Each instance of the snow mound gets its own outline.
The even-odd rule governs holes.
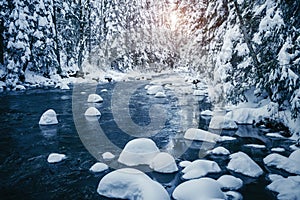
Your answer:
[[[150,168],[157,172],[164,173],[172,173],[178,171],[178,167],[177,166],[174,158],[170,154],[163,152],[159,153],[158,153],[151,162],[150,164]]]
[[[93,107],[89,107],[86,111],[84,115],[87,116],[100,116],[101,114],[99,110],[97,108]]]
[[[228,200],[243,200],[243,196],[239,193],[235,191],[228,191],[224,193],[226,194],[224,195],[226,195]]]
[[[108,169],[108,166],[104,163],[96,162],[98,163],[95,163],[89,170],[92,172],[96,172],[94,173],[101,172],[102,172]]]
[[[166,96],[164,92],[157,92],[155,95],[156,98],[165,98]]]
[[[279,169],[282,169],[290,173],[299,174],[300,174],[300,162],[297,160],[291,159],[276,153],[273,153],[267,156],[263,159],[264,163],[268,166],[274,166]]]
[[[237,123],[240,124],[253,124],[253,122],[257,122],[261,120],[266,117],[269,117],[270,115],[268,107],[268,105],[265,105],[265,106],[258,108],[238,108],[229,112],[225,115],[225,117],[233,120]]]
[[[237,138],[229,136],[222,136],[216,141],[218,142],[231,141],[238,139]]]
[[[147,94],[152,95],[154,95],[158,93],[159,92],[163,92],[164,91],[162,86],[158,85],[151,85],[153,86],[149,86],[147,90]]]
[[[185,174],[181,177],[184,179],[193,179],[205,176],[209,173],[216,173],[221,172],[221,170],[219,166],[215,161],[205,160],[196,160],[182,170],[182,174],[183,173]]]
[[[208,94],[206,90],[194,90],[193,95],[196,96],[206,96]]]
[[[241,188],[243,185],[243,181],[240,179],[230,175],[225,175],[221,176],[218,180],[217,178],[217,182],[219,182],[223,190],[224,189],[233,190],[237,190]]]
[[[213,114],[213,112],[209,110],[204,110],[206,111],[203,111],[199,114],[207,116],[212,116]]]
[[[190,165],[191,165],[192,162],[190,161],[181,161],[179,164],[179,166],[184,168]]]
[[[231,160],[230,161],[228,164],[227,168],[230,170],[240,173],[247,176],[254,177],[258,177],[263,174],[263,170],[259,167],[259,165],[254,162],[248,155],[242,152],[236,152],[238,153],[231,154],[230,157]]]
[[[277,199],[281,200],[285,200],[290,199],[299,200],[300,198],[300,189],[299,191],[300,185],[300,176],[292,176],[285,178],[283,177],[275,179],[271,184],[267,186],[268,189],[277,193],[278,193],[277,198]]]
[[[207,152],[213,154],[218,155],[229,155],[230,153],[230,151],[223,147],[217,147],[212,150],[211,150]]]
[[[115,155],[110,152],[106,152],[102,154],[102,158],[105,160],[110,160],[115,158]]]
[[[96,94],[90,94],[88,97],[88,98],[87,102],[92,103],[96,103],[103,102],[103,99],[100,95]]]
[[[39,125],[49,125],[58,124],[57,116],[55,111],[52,109],[50,109],[48,110],[41,115],[43,116],[41,116],[39,121]]]
[[[57,163],[62,161],[62,160],[66,159],[66,155],[57,153],[52,153],[48,156],[47,161],[49,163]]]
[[[97,191],[100,195],[105,196],[111,198],[116,198],[134,200],[170,200],[169,196],[166,190],[158,183],[154,181],[141,171],[135,169],[127,168],[122,168],[124,169],[119,169],[112,172],[103,177],[100,182],[98,186]]]
[[[223,116],[213,116],[210,122],[209,127],[211,129],[238,129],[238,127],[235,121],[231,119],[227,118]]]
[[[119,162],[128,166],[135,166],[144,164],[149,165],[153,159],[160,151],[156,145],[151,139],[145,138],[139,138],[131,140],[127,143],[122,151],[118,160]]]
[[[296,160],[294,161],[300,162],[300,150],[296,150],[290,154],[289,159]]]
[[[265,149],[267,147],[265,145],[255,144],[247,144],[243,145],[246,147],[255,148],[261,149]]]
[[[190,180],[183,183],[177,186],[172,194],[173,198],[177,200],[199,200],[218,199],[226,199],[225,195],[224,194],[221,190],[221,186],[220,185],[216,180],[209,178],[199,178],[201,179]]]
[[[285,152],[285,149],[280,147],[276,147],[278,148],[272,148],[271,151],[276,152]]]
[[[220,136],[216,134],[203,130],[194,128],[189,128],[185,133],[184,138],[190,140],[194,140],[205,141],[209,142],[214,143],[220,138]]]

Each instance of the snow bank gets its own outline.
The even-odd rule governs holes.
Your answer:
[[[194,90],[193,95],[196,96],[207,96],[208,94],[207,90]]]
[[[252,177],[258,177],[263,174],[263,170],[259,167],[259,165],[254,162],[248,155],[242,152],[236,152],[238,153],[231,154],[230,157],[231,160],[230,161],[228,164],[227,168],[230,170],[246,175]]]
[[[165,98],[166,96],[164,92],[157,92],[155,95],[156,98]]]
[[[102,172],[108,169],[108,166],[104,163],[96,162],[98,163],[96,163],[92,166],[91,167],[89,170],[92,172],[98,173],[96,172]]]
[[[214,143],[220,138],[220,136],[216,134],[203,130],[194,128],[191,128],[187,130],[184,135],[184,138],[190,140],[194,140],[205,141],[209,142]]]
[[[47,161],[49,163],[55,163],[60,162],[68,157],[65,156],[67,155],[56,153],[52,153],[48,156]]]
[[[195,200],[222,199],[226,199],[225,195],[224,194],[221,190],[221,186],[220,185],[216,180],[209,178],[199,178],[201,179],[191,180],[187,181],[177,186],[172,194],[173,198],[177,200]]]
[[[235,121],[226,117],[222,116],[215,115],[217,116],[213,116],[210,122],[209,127],[211,129],[237,129],[238,127]]]
[[[230,151],[223,147],[217,147],[212,150],[208,151],[208,153],[218,155],[229,155],[230,153]]]
[[[41,116],[39,121],[39,125],[49,125],[58,124],[57,116],[55,111],[52,109],[50,109],[48,110],[41,115],[43,116]]]
[[[240,179],[230,175],[224,175],[222,176],[216,181],[220,183],[222,189],[234,190],[238,190],[239,189],[243,186],[243,181]]]
[[[266,105],[259,108],[238,108],[231,111],[226,114],[225,117],[234,120],[236,123],[241,124],[253,124],[253,122],[257,122],[261,120],[266,117],[270,117],[270,112],[268,109],[268,105]]]
[[[158,183],[154,181],[141,171],[135,169],[127,168],[123,168],[125,169],[120,169],[112,172],[103,177],[98,185],[97,192],[101,195],[111,198],[116,198],[134,200],[169,200],[170,198],[166,190]]]
[[[300,199],[300,189],[299,191],[300,185],[300,176],[292,176],[285,178],[283,177],[279,178],[281,177],[276,178],[271,184],[267,186],[268,189],[277,193],[278,193],[277,198],[277,199],[282,200],[293,199],[295,200]]]
[[[300,174],[300,160],[291,159],[276,153],[273,153],[267,156],[263,159],[264,163],[268,166],[274,166],[279,169],[283,169],[289,173]]]
[[[151,162],[150,164],[150,168],[157,172],[164,173],[172,173],[178,171],[178,169],[174,158],[170,154],[163,152],[159,153],[158,153]]]
[[[159,92],[163,92],[164,91],[162,86],[158,85],[151,85],[153,86],[149,86],[147,90],[147,94],[152,95],[154,95],[158,93]]]
[[[135,166],[144,164],[149,165],[153,159],[160,151],[156,145],[151,139],[145,138],[139,138],[131,140],[127,143],[122,151],[118,160],[119,162],[128,166]]]
[[[105,160],[110,160],[115,158],[115,155],[110,152],[106,152],[102,154],[102,158]]]
[[[87,116],[101,116],[101,114],[99,110],[97,108],[93,107],[89,107],[86,111],[84,115]]]
[[[205,176],[209,173],[217,173],[221,171],[220,167],[219,166],[215,161],[205,160],[196,160],[182,170],[182,173],[185,174],[181,177],[184,179],[193,179]]]
[[[88,97],[88,98],[87,102],[92,103],[96,103],[103,102],[103,99],[100,95],[96,94],[90,94]]]

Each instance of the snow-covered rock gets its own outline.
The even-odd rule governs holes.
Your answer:
[[[191,128],[187,130],[184,135],[184,138],[190,140],[194,140],[205,141],[209,142],[214,143],[220,138],[220,136],[216,134],[203,130],[201,129]]]
[[[255,144],[247,144],[243,145],[246,147],[255,148],[261,149],[265,149],[267,147],[265,145]]]
[[[42,125],[49,125],[58,124],[57,116],[55,111],[52,109],[50,109],[48,110],[42,114],[41,118],[40,116],[39,124]]]
[[[103,89],[99,92],[104,93],[109,91],[107,89]]]
[[[259,165],[254,162],[248,155],[242,152],[236,152],[238,153],[231,154],[230,157],[231,160],[230,161],[228,164],[227,168],[230,170],[246,175],[252,177],[258,177],[263,174],[263,170],[259,167]]]
[[[283,176],[276,174],[269,174],[268,177],[269,180],[273,182],[273,181],[283,178]]]
[[[266,136],[271,137],[284,138],[280,133],[267,133]]]
[[[52,153],[48,156],[47,161],[49,163],[57,163],[62,161],[62,160],[66,159],[66,155],[57,153]]]
[[[92,166],[91,167],[89,170],[92,172],[98,173],[96,172],[102,172],[108,169],[108,166],[104,163],[98,162],[96,163]]]
[[[209,173],[217,173],[221,171],[220,167],[219,166],[215,161],[205,160],[196,160],[182,170],[182,173],[185,174],[181,177],[184,179],[193,179],[205,176]]]
[[[292,200],[290,199],[299,200],[300,198],[300,189],[299,191],[300,185],[300,176],[291,176],[286,178],[282,177],[281,178],[277,177],[272,183],[267,186],[268,189],[277,193],[278,193],[277,198],[277,199],[282,200]]]
[[[204,110],[206,111],[203,111],[199,114],[206,116],[212,116],[213,114],[213,112],[209,110]]]
[[[127,143],[122,151],[118,160],[119,162],[124,164],[128,166],[135,166],[144,164],[149,165],[153,159],[160,151],[156,145],[151,139],[145,138],[138,138],[132,140]]]
[[[103,102],[103,99],[100,95],[96,94],[90,94],[88,97],[88,98],[87,102],[92,103],[96,103]]]
[[[226,199],[225,195],[224,194],[221,190],[221,186],[220,185],[216,180],[209,178],[199,178],[201,179],[190,180],[183,183],[177,186],[172,194],[173,198],[177,200],[199,200],[218,199]]]
[[[231,119],[227,118],[223,116],[221,116],[215,115],[217,116],[213,116],[210,122],[209,127],[211,129],[237,129],[238,127],[235,121]]]
[[[102,154],[102,158],[105,160],[110,160],[115,158],[115,155],[110,152],[106,152]]]
[[[279,169],[283,169],[288,172],[290,173],[299,174],[300,176],[300,161],[299,161],[292,159],[286,157],[276,153],[273,153],[267,156],[263,159],[264,163],[268,166],[273,166]]]
[[[63,90],[69,90],[70,88],[66,83],[62,82],[61,83],[57,83],[55,87],[55,88],[59,88]]]
[[[184,168],[190,165],[191,165],[192,162],[190,161],[181,161],[179,164],[179,166]]]
[[[19,91],[20,90],[26,90],[26,88],[22,85],[16,85],[13,90]]]
[[[234,120],[236,123],[241,124],[253,124],[253,122],[257,122],[261,120],[266,117],[269,117],[270,115],[268,107],[268,105],[265,105],[265,106],[258,108],[238,108],[231,111],[226,114],[225,117]]]
[[[238,139],[236,137],[226,136],[222,136],[218,138],[217,141],[218,142],[231,141]]]
[[[153,85],[149,87],[148,86],[147,93],[147,94],[152,95],[154,95],[158,93],[159,92],[163,92],[164,91],[162,86],[160,85]]]
[[[150,168],[157,172],[164,173],[172,173],[178,171],[178,167],[177,166],[174,158],[170,154],[163,152],[159,153],[158,153],[151,162],[150,164]]]
[[[156,98],[165,98],[166,96],[164,92],[157,92],[155,95]]]
[[[93,107],[89,107],[86,111],[84,115],[87,116],[101,116],[101,114],[99,110],[97,108]]]
[[[243,196],[239,193],[235,191],[229,191],[225,192],[225,194],[228,200],[243,200]]]
[[[119,169],[112,172],[104,176],[101,180],[98,186],[97,191],[99,194],[110,198],[116,198],[134,200],[169,200],[170,198],[166,190],[158,183],[154,181],[141,171],[135,169],[127,168],[122,168],[124,169]]]
[[[218,155],[229,155],[230,153],[230,151],[223,147],[217,147],[212,150],[208,151],[208,153]]]
[[[280,147],[275,147],[277,148],[272,148],[271,151],[276,152],[283,152],[286,150],[284,148]]]
[[[208,94],[206,90],[194,90],[193,95],[196,96],[207,96],[207,94]]]
[[[300,150],[296,150],[290,154],[289,159],[296,160],[294,161],[300,162]]]
[[[224,175],[222,176],[218,179],[217,180],[220,184],[223,190],[224,189],[233,190],[237,190],[241,188],[243,185],[243,181],[240,179],[230,175]]]

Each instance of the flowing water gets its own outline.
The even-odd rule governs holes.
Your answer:
[[[93,173],[88,170],[97,161],[96,157],[101,161],[101,154],[109,150],[117,155],[127,142],[134,138],[118,127],[114,119],[111,102],[112,94],[115,84],[102,84],[97,86],[85,85],[80,86],[81,92],[74,93],[70,90],[46,89],[38,89],[5,93],[0,94],[0,123],[0,199],[108,199],[97,194],[96,189],[101,178],[112,170],[112,168],[102,173]],[[287,172],[265,167],[261,159],[271,153],[270,148],[281,146],[287,150],[282,155],[289,155],[288,146],[293,142],[286,139],[271,138],[265,137],[266,129],[249,126],[240,126],[237,131],[222,130],[219,134],[237,137],[237,140],[219,143],[215,146],[223,146],[233,152],[244,151],[261,166],[265,173],[260,178],[256,179],[237,174],[226,169],[229,160],[228,156],[216,156],[203,154],[203,148],[209,148],[206,144],[199,142],[190,143],[183,139],[183,133],[186,128],[196,125],[201,128],[207,128],[210,119],[199,115],[199,111],[210,108],[210,104],[206,102],[206,98],[192,100],[188,94],[177,95],[169,91],[166,98],[156,98],[146,94],[145,88],[141,87],[132,95],[128,104],[132,120],[140,126],[145,126],[151,122],[149,113],[153,104],[162,104],[167,111],[166,122],[158,134],[151,136],[159,148],[170,153],[176,157],[177,162],[184,160],[194,160],[200,157],[216,161],[222,169],[221,173],[208,175],[216,179],[223,174],[232,174],[243,179],[245,184],[239,191],[245,199],[276,199],[274,194],[265,189],[270,182],[266,179],[267,174],[275,172],[287,177]],[[101,118],[95,122],[84,118],[83,112],[89,105],[86,101],[87,95],[93,90],[104,98],[104,103],[94,104],[102,114]],[[164,186],[171,195],[175,187],[183,181],[180,172],[172,174],[162,174],[150,171],[146,173]],[[59,124],[50,126],[39,126],[38,122],[42,113],[50,108],[54,109],[58,115]],[[53,152],[66,154],[67,159],[59,163],[51,164],[47,163],[47,156]],[[105,132],[105,136],[111,143],[100,142],[102,136],[92,133],[96,126]],[[257,149],[243,146],[251,143],[262,144],[266,145],[266,149]],[[93,141],[98,149],[98,157],[86,144]],[[110,165],[114,167],[123,167],[116,162],[117,157]],[[187,101],[179,102],[177,98],[182,98]],[[105,88],[108,92],[100,92]],[[118,113],[122,116],[127,113]]]

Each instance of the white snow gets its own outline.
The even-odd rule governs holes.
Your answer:
[[[62,82],[61,83],[57,83],[55,87],[55,88],[59,88],[63,90],[69,90],[70,89],[68,85],[66,83]]]
[[[201,159],[193,161],[190,165],[189,165],[182,170],[182,173],[185,174],[181,177],[184,179],[193,179],[205,176],[209,173],[217,173],[221,171],[220,167],[219,166],[215,161],[205,160],[199,160]]]
[[[214,143],[220,138],[220,136],[216,134],[203,130],[201,129],[191,128],[187,130],[184,135],[184,138],[190,140],[194,140],[205,141],[209,142]]]
[[[157,92],[155,95],[156,98],[165,98],[166,96],[164,92]]]
[[[238,139],[237,138],[229,136],[222,136],[216,141],[218,142],[231,141]]]
[[[88,96],[88,100],[86,100],[90,103],[96,103],[103,102],[103,99],[100,95],[96,94],[91,94]]]
[[[177,166],[174,157],[169,154],[164,152],[160,152],[162,153],[159,153],[154,157],[149,166],[150,166],[150,168],[157,172],[164,173],[172,173],[178,171],[178,167]]]
[[[92,172],[98,173],[96,172],[102,172],[108,169],[108,166],[104,163],[98,162],[96,163],[92,166],[91,167],[89,170]]]
[[[225,175],[221,176],[218,180],[217,178],[217,182],[219,182],[222,188],[223,189],[236,190],[240,189],[243,185],[243,181],[239,178],[237,178],[231,175]]]
[[[264,163],[268,166],[273,166],[279,169],[283,169],[288,172],[296,174],[300,174],[300,161],[299,161],[292,159],[286,157],[276,153],[273,153],[267,156],[263,159]]]
[[[239,193],[235,191],[228,191],[224,193],[226,195],[228,200],[243,200],[243,196]]]
[[[208,94],[209,93],[205,90],[194,90],[193,95],[196,96],[207,96]]]
[[[66,159],[66,155],[57,153],[51,153],[48,157],[47,159],[48,163],[55,163],[60,162],[65,159]]]
[[[154,95],[158,93],[159,92],[163,92],[164,91],[162,86],[160,85],[151,85],[153,86],[149,86],[147,90],[147,94],[152,95]]]
[[[173,198],[177,200],[199,200],[218,199],[226,199],[225,195],[224,194],[221,190],[221,186],[220,185],[216,180],[209,178],[199,178],[201,179],[190,180],[183,183],[177,186],[172,194]]]
[[[283,178],[283,176],[276,174],[269,174],[268,177],[269,180],[273,182],[273,181]]]
[[[249,147],[261,149],[265,149],[267,147],[265,145],[255,144],[246,144],[243,146],[248,147]]]
[[[266,136],[270,137],[283,138],[285,138],[279,133],[267,133]]]
[[[230,157],[231,160],[230,161],[228,164],[227,168],[230,170],[252,177],[258,177],[263,174],[263,170],[259,167],[259,165],[254,162],[248,155],[242,152],[236,152],[238,153],[231,154]]]
[[[190,161],[181,161],[179,164],[179,166],[184,168],[188,166],[193,162]]]
[[[284,152],[286,150],[284,148],[278,147],[276,148],[272,148],[271,151],[276,152]]]
[[[277,198],[277,199],[282,200],[288,200],[286,199],[293,200],[299,200],[300,198],[300,189],[299,191],[300,185],[300,176],[291,176],[286,178],[282,177],[278,177],[269,185],[266,187],[270,190],[278,193]]]
[[[26,90],[26,88],[22,85],[16,85],[13,90]]]
[[[106,152],[102,154],[102,158],[105,160],[110,160],[115,158],[115,155],[110,152]]]
[[[170,198],[166,190],[158,183],[154,181],[141,171],[135,169],[127,168],[122,168],[124,169],[119,169],[112,172],[103,177],[98,185],[97,192],[101,195],[111,198],[116,198],[134,200],[169,200]]]
[[[203,111],[199,114],[206,116],[212,116],[213,114],[213,112],[209,110],[204,110],[206,111]]]
[[[290,154],[289,159],[291,159],[295,161],[300,162],[300,150],[296,150]]]
[[[107,89],[103,89],[99,92],[103,93],[109,91]]]
[[[238,127],[235,121],[226,117],[217,115],[215,116],[213,116],[210,122],[209,127],[211,129],[237,129]]]
[[[89,107],[86,111],[84,115],[87,116],[101,116],[101,114],[99,110],[97,108],[93,107]]]
[[[56,113],[53,109],[50,109],[48,110],[42,114],[41,118],[40,116],[39,124],[42,125],[49,125],[58,124],[58,122],[57,118]]]
[[[145,138],[139,138],[131,140],[127,143],[122,151],[118,160],[119,162],[128,166],[135,166],[144,164],[149,165],[153,159],[160,151],[156,145],[151,139]]]
[[[217,147],[212,150],[211,150],[207,152],[213,154],[218,155],[229,155],[230,153],[230,151],[223,147]]]

